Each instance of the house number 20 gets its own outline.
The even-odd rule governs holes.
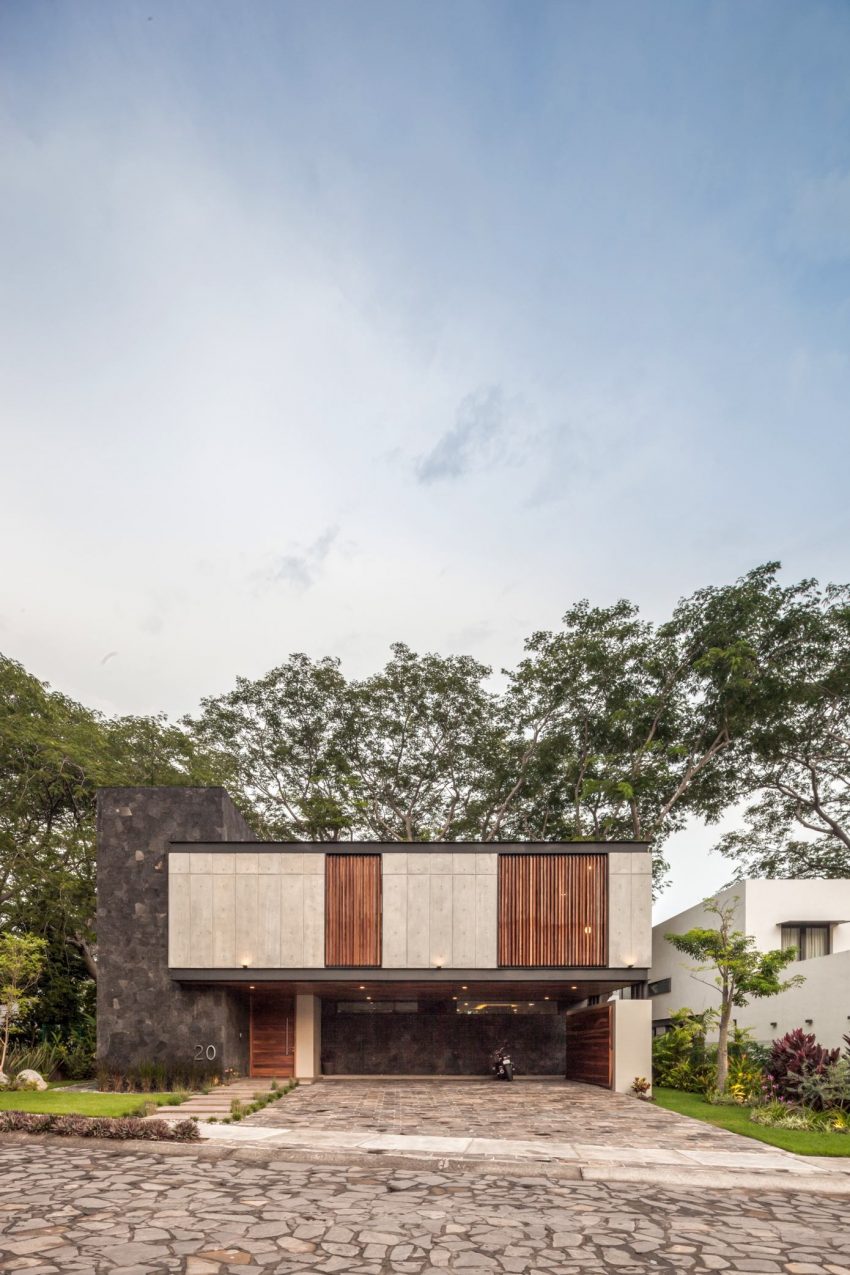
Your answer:
[[[195,1046],[194,1061],[201,1061],[205,1059],[211,1061],[215,1059],[217,1055],[217,1050],[215,1044],[209,1044],[205,1046],[198,1044]]]

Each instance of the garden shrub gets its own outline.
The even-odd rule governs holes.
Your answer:
[[[796,1082],[796,1089],[799,1099],[805,1106],[818,1111],[839,1110],[850,1111],[850,1059],[840,1058],[823,1070],[801,1075]]]
[[[714,1080],[715,1068],[705,1042],[706,1032],[714,1015],[712,1010],[697,1015],[688,1009],[682,1009],[671,1015],[672,1026],[667,1032],[654,1038],[652,1044],[653,1080],[657,1085],[690,1092],[705,1093],[711,1088]]]
[[[803,1131],[810,1131],[818,1128],[815,1113],[791,1106],[779,1100],[775,1100],[753,1109],[750,1115],[750,1121],[758,1125],[773,1128]]]
[[[193,1141],[199,1139],[200,1135],[196,1122],[189,1119],[173,1123],[162,1120],[147,1120],[134,1117],[97,1117],[13,1111],[0,1111],[0,1132],[48,1133],[61,1136],[93,1137],[124,1140],[128,1139]]]
[[[823,1075],[839,1059],[840,1049],[827,1049],[818,1044],[814,1034],[808,1034],[798,1028],[773,1042],[766,1066],[767,1076],[772,1085],[772,1091],[777,1097],[794,1100],[799,1097],[801,1083],[804,1078]]]
[[[221,1082],[221,1068],[215,1063],[206,1062],[179,1064],[167,1064],[159,1061],[147,1060],[119,1071],[101,1066],[97,1074],[98,1088],[105,1092],[135,1092],[144,1093],[180,1090],[185,1091],[205,1090]]]
[[[727,1088],[730,1096],[735,1102],[744,1105],[757,1101],[761,1095],[764,1076],[763,1068],[753,1057],[748,1050],[743,1050],[734,1057],[730,1056]]]

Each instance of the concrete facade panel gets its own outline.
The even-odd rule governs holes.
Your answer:
[[[168,936],[169,950],[175,957],[174,963],[189,966],[191,962],[191,950],[190,937],[191,933],[190,880],[187,861],[169,881],[168,894]],[[189,856],[181,856],[186,861]]]
[[[468,874],[453,876],[453,920],[452,943],[452,967],[457,968],[473,968],[476,964],[476,876]],[[469,856],[455,856],[463,860]]]
[[[219,875],[214,872],[212,877],[213,895],[213,965],[223,968],[232,968],[237,965],[236,950],[235,887],[235,875]],[[233,856],[221,855],[212,858],[229,859]]]
[[[430,877],[430,963],[448,968],[456,964],[452,955],[453,925],[453,883],[455,879],[451,874],[433,874]],[[451,856],[441,856],[448,861],[449,873],[451,869]]]
[[[382,884],[383,894],[382,927],[382,965],[387,968],[405,968],[408,962],[407,951],[408,901],[408,880],[405,872],[384,876]]]
[[[261,968],[275,967],[280,960],[282,929],[281,900],[282,890],[282,878],[279,871],[272,875],[264,875],[261,870],[258,877],[258,917],[256,965]]]
[[[295,968],[304,967],[304,879],[302,874],[288,876],[284,870],[281,880],[281,941],[279,962],[281,966]]]
[[[410,874],[407,878],[407,968],[429,968],[431,963],[430,940],[430,877],[419,874]]]
[[[481,874],[476,877],[476,954],[475,967],[480,968],[497,968],[497,909],[498,887],[496,872],[487,875]]]
[[[212,964],[213,948],[213,895],[212,888],[213,878],[211,873],[200,874],[193,871],[190,877],[190,948],[191,964],[197,966],[207,966]]]
[[[304,856],[321,861],[321,873],[305,874],[303,878],[304,888],[304,966],[310,968],[323,968],[325,964],[324,946],[325,934],[325,894],[324,855]]]

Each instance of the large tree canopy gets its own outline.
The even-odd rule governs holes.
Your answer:
[[[602,608],[581,601],[568,609],[558,630],[533,633],[518,664],[494,680],[490,668],[465,655],[417,654],[399,642],[382,670],[361,679],[346,679],[338,660],[295,654],[259,679],[238,678],[230,691],[203,700],[198,715],[175,725],[162,716],[107,718],[48,688],[12,659],[0,656],[0,927],[46,938],[48,956],[41,997],[59,1012],[67,987],[96,976],[94,917],[94,793],[99,784],[226,784],[259,835],[273,839],[402,841],[639,839],[652,841],[657,885],[664,879],[663,841],[693,814],[711,822],[739,802],[749,802],[743,828],[721,839],[719,847],[742,873],[761,875],[850,875],[850,590],[806,580],[787,586],[778,582],[778,564],[768,563],[731,584],[706,588],[681,601],[667,621],[653,625],[627,600]]]
[[[783,877],[850,877],[850,591],[846,586],[821,588],[811,579],[783,589],[772,579],[766,591],[766,616],[761,648],[757,653],[762,689],[752,727],[740,752],[738,786],[740,796],[752,799],[744,815],[744,827],[721,838],[718,848],[735,862],[740,875]]]
[[[14,661],[0,655],[0,926],[3,930],[36,933],[50,942],[47,981],[61,977],[55,963],[64,962],[61,978],[96,977],[94,813],[97,786],[117,784],[176,784],[221,782],[218,762],[203,755],[195,741],[182,729],[168,723],[163,717],[109,719],[50,689]]]

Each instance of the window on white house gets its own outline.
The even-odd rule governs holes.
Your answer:
[[[830,950],[830,927],[826,925],[783,925],[781,943],[783,951],[793,947],[797,950],[797,960],[806,960],[829,954]]]

